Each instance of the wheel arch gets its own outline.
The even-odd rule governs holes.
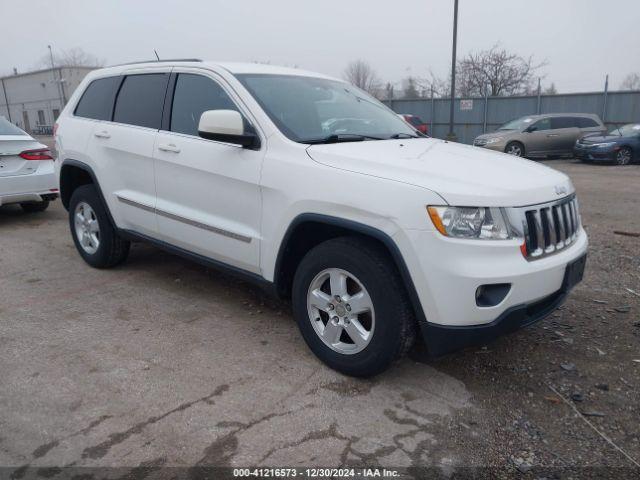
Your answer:
[[[274,278],[275,290],[280,298],[286,298],[290,296],[293,278],[298,265],[307,252],[324,241],[343,236],[356,236],[376,242],[387,252],[399,274],[418,322],[425,322],[426,320],[416,289],[405,261],[395,241],[385,232],[377,228],[351,220],[314,213],[305,213],[299,215],[292,220],[284,235],[277,254],[274,272]]]
[[[109,219],[114,226],[116,225],[104,197],[96,175],[92,168],[87,164],[77,160],[71,159],[67,159],[62,162],[60,169],[60,196],[63,206],[68,209],[71,197],[76,189],[82,185],[93,184],[104,207]]]

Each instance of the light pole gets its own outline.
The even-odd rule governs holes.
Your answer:
[[[60,100],[61,105],[61,109],[64,108],[66,102],[64,98],[62,83],[62,73],[60,69],[59,74],[59,80],[56,79],[54,59],[53,57],[51,45],[47,45],[50,53],[50,59],[52,71],[52,76],[53,74],[54,81],[57,85],[58,93]]]
[[[452,56],[451,79],[450,111],[449,128],[449,132],[447,136],[447,140],[456,141],[456,136],[454,132],[454,115],[455,93],[456,58],[457,40],[458,3],[458,0],[454,0],[454,13],[453,36]]]

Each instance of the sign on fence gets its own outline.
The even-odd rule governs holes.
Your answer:
[[[468,111],[473,110],[473,100],[471,99],[462,99],[464,100],[460,100],[460,110],[463,111]]]

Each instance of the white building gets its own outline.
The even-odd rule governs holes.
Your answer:
[[[12,75],[0,78],[0,115],[29,133],[42,134],[50,133],[53,125],[63,107],[86,74],[95,67],[73,66],[67,66]]]

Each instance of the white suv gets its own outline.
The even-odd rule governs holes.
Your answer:
[[[192,60],[132,64],[93,71],[84,80],[59,118],[56,139],[61,200],[69,212],[70,230],[79,253],[92,267],[111,267],[126,259],[130,241],[145,240],[180,255],[235,273],[291,300],[293,312],[305,341],[318,357],[333,368],[350,375],[363,376],[378,374],[420,339],[433,356],[482,342],[538,320],[550,313],[583,276],[588,240],[581,225],[573,186],[566,175],[527,160],[423,136],[374,98],[343,81],[300,70],[253,64],[210,63]]]

